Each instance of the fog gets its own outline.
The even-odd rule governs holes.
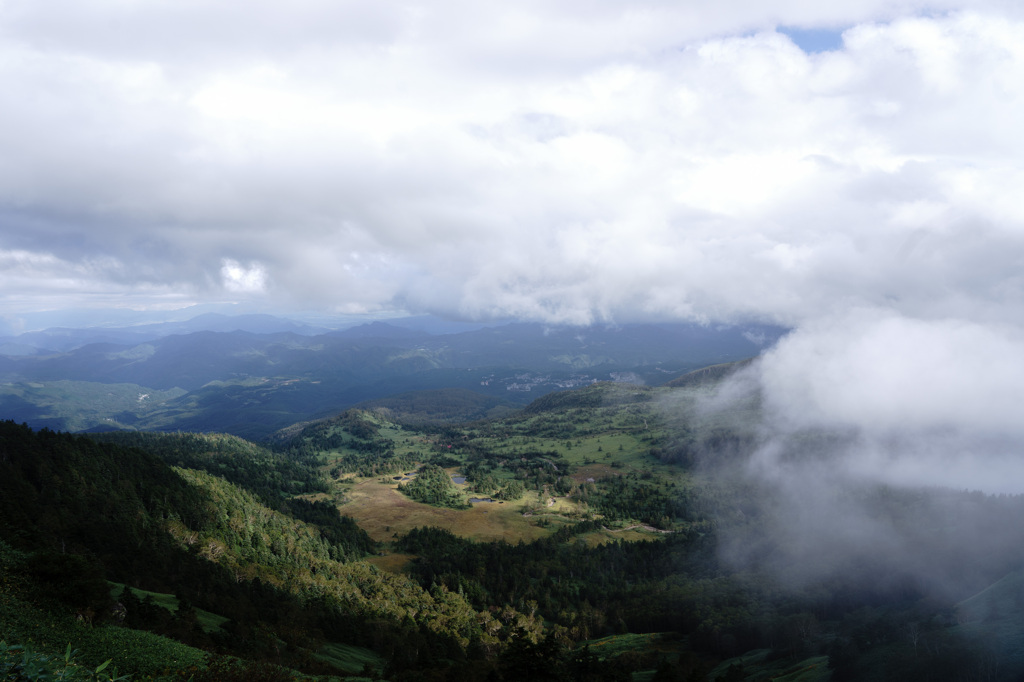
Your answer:
[[[950,319],[908,318],[888,310],[860,309],[819,319],[788,334],[754,363],[740,369],[712,392],[701,394],[688,414],[699,423],[724,426],[739,435],[740,449],[705,449],[697,459],[700,470],[743,491],[741,508],[721,508],[722,558],[733,568],[767,570],[786,584],[804,589],[814,581],[842,579],[870,590],[912,590],[954,601],[966,598],[1018,564],[1024,514],[1024,428],[1018,415],[1024,391],[1020,359],[1024,347],[1018,327]]]
[[[1024,340],[1017,326],[979,323],[960,319],[923,320],[900,316],[888,311],[861,310],[813,322],[787,336],[761,359],[759,379],[763,393],[766,426],[774,436],[806,429],[828,429],[856,433],[856,442],[832,464],[850,473],[892,483],[915,483],[1008,493],[1024,493],[1024,425],[1018,408],[1024,401]],[[785,455],[768,448],[754,456],[754,465],[768,469],[785,465]]]

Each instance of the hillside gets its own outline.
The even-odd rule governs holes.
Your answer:
[[[129,613],[130,622],[193,645],[327,673],[316,654],[332,642],[370,646],[395,658],[395,647],[421,640],[424,652],[437,648],[464,652],[471,638],[499,642],[503,627],[487,634],[479,627],[479,617],[460,596],[442,591],[428,592],[409,580],[383,573],[359,559],[371,545],[355,526],[341,534],[328,522],[305,521],[262,505],[256,497],[209,473],[188,469],[172,469],[150,454],[45,431],[37,433],[9,422],[0,424],[4,453],[0,466],[0,532],[5,543],[22,552],[21,579],[38,586],[39,596],[27,595],[40,609],[63,613],[85,613],[98,624],[117,628],[107,579],[149,591],[175,594],[178,600],[227,620],[215,633],[189,625],[181,608],[175,618]],[[2,638],[23,640],[34,631],[5,622]],[[405,665],[416,666],[416,656],[400,655]],[[130,672],[131,661],[124,661],[120,669]]]
[[[656,388],[609,382],[542,396],[517,412],[466,422],[402,418],[462,409],[463,397],[443,395],[435,409],[408,398],[287,429],[268,447],[225,434],[118,433],[76,436],[0,423],[0,553],[7,577],[0,592],[0,639],[60,653],[70,640],[90,666],[112,658],[119,671],[143,677],[155,674],[154,659],[173,673],[195,664],[199,675],[224,676],[222,654],[240,655],[252,679],[258,666],[283,665],[316,676],[370,672],[379,679],[797,679],[942,679],[977,675],[998,656],[1000,680],[1024,671],[1018,652],[1020,546],[1024,539],[1024,499],[945,490],[899,490],[848,480],[830,492],[841,510],[868,510],[883,551],[846,555],[822,538],[806,543],[808,529],[783,489],[742,475],[743,452],[757,445],[758,396],[709,409],[717,384],[704,380]],[[806,460],[828,458],[826,434],[804,434],[793,445]],[[76,630],[75,613],[91,618],[93,627]],[[117,643],[129,640],[147,654],[132,655]],[[898,537],[908,551],[884,543]],[[110,611],[116,594],[125,611]],[[851,532],[838,522],[833,533]]]
[[[732,661],[755,675],[780,673],[806,659],[816,673],[843,679],[885,679],[897,669],[912,677],[949,666],[945,651],[956,651],[961,672],[984,661],[980,640],[956,628],[956,602],[997,581],[1021,563],[1015,549],[1023,539],[1024,499],[944,490],[900,490],[849,480],[830,492],[843,500],[837,507],[850,510],[852,523],[879,523],[876,547],[897,541],[908,545],[898,551],[852,555],[804,544],[800,522],[782,489],[737,474],[745,452],[757,447],[758,396],[730,402],[727,410],[706,408],[719,380],[702,372],[671,387],[655,388],[609,383],[543,396],[511,416],[468,424],[412,427],[391,422],[389,411],[349,412],[341,419],[310,426],[284,447],[323,453],[343,509],[381,542],[399,536],[389,567],[404,566],[426,586],[440,582],[469,596],[477,607],[496,601],[533,603],[558,632],[574,638],[615,632],[684,631],[698,660],[763,649],[771,655]],[[469,509],[407,496],[407,482],[428,461],[447,469]],[[825,460],[838,435],[806,433],[787,445],[807,461]],[[932,654],[925,656],[902,636],[905,629],[927,628]],[[597,610],[597,621],[580,622],[580,601]],[[863,532],[835,521],[835,534]],[[720,377],[729,375],[731,368],[711,368]],[[425,521],[438,530],[418,529]],[[868,643],[864,627],[876,634]]]

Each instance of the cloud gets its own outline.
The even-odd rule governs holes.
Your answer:
[[[1019,523],[993,500],[946,491],[1024,494],[1024,432],[1017,409],[1024,397],[1024,336],[1018,325],[981,323],[952,318],[917,318],[878,308],[861,308],[822,317],[795,330],[710,395],[699,400],[697,414],[708,423],[726,425],[743,435],[742,451],[710,453],[709,466],[732,467],[745,485],[752,518],[736,521],[726,509],[721,556],[739,566],[757,565],[776,571],[782,581],[797,584],[841,574],[859,578],[872,589],[885,589],[908,577],[929,593],[958,600],[980,588],[972,572],[1017,553]],[[966,571],[961,559],[974,551],[986,558]]]
[[[223,259],[220,271],[222,285],[228,292],[251,294],[265,291],[267,283],[267,274],[262,265],[258,263],[251,263],[247,268],[233,259]]]
[[[64,262],[90,284],[34,273],[40,291],[62,292],[68,306],[89,306],[92,291],[119,292],[145,306],[144,292],[208,302],[258,291],[268,310],[405,310],[474,317],[520,317],[556,322],[673,318],[704,320],[755,318],[799,326],[839,308],[874,307],[921,319],[1017,320],[1021,306],[1020,254],[1024,213],[1013,197],[1022,178],[1020,120],[1024,78],[1023,25],[1016,6],[990,2],[867,2],[835,8],[797,2],[667,6],[662,3],[524,4],[496,9],[459,3],[362,5],[308,0],[298,5],[159,3],[144,6],[69,2],[57,13],[26,2],[6,3],[0,15],[0,83],[12,105],[0,113],[0,248]],[[841,48],[809,55],[777,28],[842,31]],[[274,277],[226,274],[208,271],[225,253]]]
[[[1024,334],[1017,324],[983,324],[950,318],[936,319],[911,318],[885,309],[861,308],[824,317],[790,332],[752,362],[746,363],[710,393],[671,395],[661,407],[667,416],[688,418],[698,439],[681,452],[710,467],[737,468],[743,476],[802,497],[797,491],[812,488],[827,489],[826,497],[844,486],[935,486],[957,490],[981,490],[992,493],[1024,494],[1024,430],[1017,410],[1024,396]],[[736,435],[726,452],[690,450],[706,448],[700,434],[721,427]]]
[[[1024,396],[1024,336],[1018,326],[982,324],[956,319],[924,319],[904,317],[887,310],[861,309],[822,319],[794,331],[761,358],[756,379],[764,403],[763,446],[753,456],[755,471],[774,479],[806,464],[801,448],[794,446],[808,433],[839,433],[841,440],[818,454],[832,474],[891,484],[922,484],[1024,494],[1024,434],[1017,408]]]
[[[972,322],[963,319],[913,317],[882,308],[860,308],[828,315],[802,325],[691,408],[667,405],[670,412],[696,415],[697,431],[725,427],[737,434],[733,448],[719,446],[699,458],[703,465],[717,468],[743,489],[743,510],[721,510],[721,557],[736,566],[771,570],[783,584],[801,585],[842,576],[859,582],[865,590],[913,589],[956,602],[989,584],[1002,564],[1019,555],[1020,523],[1011,508],[1015,498],[989,498],[978,493],[1017,495],[1024,494],[1024,432],[1017,409],[1024,397],[1024,335],[1019,325]]]

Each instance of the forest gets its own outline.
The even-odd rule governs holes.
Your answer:
[[[845,553],[807,532],[793,514],[793,491],[742,474],[742,454],[758,437],[752,421],[757,401],[735,403],[727,415],[694,409],[719,378],[657,388],[607,383],[546,395],[521,410],[478,421],[426,420],[422,403],[408,421],[397,404],[369,406],[289,429],[261,444],[222,434],[131,432],[75,435],[0,422],[0,673],[16,680],[30,669],[85,679],[127,679],[639,680],[1013,680],[1024,671],[1024,498],[968,491],[898,488],[846,480],[830,491],[838,509],[866,510],[871,524],[887,530],[872,552]],[[792,446],[803,458],[827,457],[831,435],[807,433]],[[905,547],[886,546],[885,538],[898,538]]]

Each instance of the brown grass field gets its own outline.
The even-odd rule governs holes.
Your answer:
[[[352,517],[375,541],[391,541],[396,534],[401,535],[416,527],[432,526],[446,529],[461,537],[481,541],[505,540],[509,542],[527,541],[546,536],[551,531],[534,525],[535,519],[523,516],[523,510],[537,499],[533,493],[516,502],[496,503],[479,503],[467,510],[459,510],[440,508],[413,501],[398,492],[396,484],[384,483],[375,478],[357,481],[347,493],[348,502],[339,507],[342,513]]]
[[[544,496],[550,505],[539,501],[536,493],[530,492],[518,501],[502,503],[479,503],[466,510],[439,508],[413,501],[398,492],[396,484],[373,479],[349,479],[348,502],[340,506],[341,513],[352,517],[375,541],[388,542],[416,527],[432,526],[446,529],[461,537],[482,542],[503,540],[510,543],[527,542],[549,535],[562,526],[578,519],[579,506],[565,498]],[[579,537],[591,547],[617,541],[651,541],[662,539],[660,534],[640,529],[624,530],[599,530]],[[413,557],[403,554],[386,554],[368,558],[369,562],[386,571],[399,574]],[[545,528],[536,524],[542,519],[549,523]]]

